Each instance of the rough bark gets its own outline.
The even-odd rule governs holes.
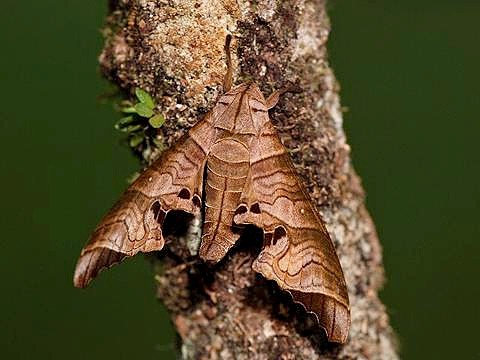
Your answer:
[[[236,82],[252,79],[258,83],[265,95],[289,83],[300,85],[302,92],[285,94],[270,115],[319,209],[336,246],[347,281],[351,304],[352,324],[349,342],[342,346],[327,343],[324,333],[305,312],[273,284],[266,281],[251,270],[251,262],[261,246],[255,230],[245,235],[240,244],[217,266],[209,267],[194,257],[198,244],[199,220],[193,219],[187,232],[180,237],[173,235],[167,239],[166,250],[154,257],[158,295],[168,309],[179,336],[179,350],[183,359],[397,359],[395,341],[384,306],[377,295],[384,278],[380,247],[373,223],[364,205],[364,194],[358,177],[353,169],[342,125],[342,115],[338,94],[339,88],[327,60],[326,43],[330,28],[325,1],[283,0],[234,1],[230,0],[197,1],[191,0],[118,0],[110,2],[110,11],[104,31],[106,42],[100,60],[104,74],[123,89],[130,91],[137,86],[147,90],[155,97],[159,111],[165,115],[166,122],[157,136],[169,147],[213,105],[221,90],[221,82],[226,69],[223,48],[227,31],[237,38],[234,56],[237,71]],[[147,148],[143,153],[147,162],[157,155],[156,148]]]

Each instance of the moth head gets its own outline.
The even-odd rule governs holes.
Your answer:
[[[257,84],[252,82],[253,83],[249,83],[246,92],[250,100],[253,100],[262,103],[264,106],[266,101],[264,96],[259,88]]]

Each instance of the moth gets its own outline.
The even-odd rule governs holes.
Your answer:
[[[202,260],[214,263],[219,262],[239,239],[238,226],[253,225],[263,230],[263,248],[251,267],[267,279],[275,281],[281,289],[288,291],[296,302],[302,304],[308,312],[313,313],[326,332],[330,342],[346,343],[350,324],[350,311],[346,282],[332,241],[320,216],[296,172],[288,153],[269,118],[268,111],[277,104],[281,91],[276,91],[266,100],[255,83],[244,83],[232,88],[232,68],[230,56],[230,36],[227,36],[226,49],[228,70],[224,82],[224,95],[220,97],[214,108],[170,149],[166,151],[134,181],[96,228],[87,244],[82,250],[74,275],[74,286],[84,288],[102,270],[140,252],[160,251],[163,247],[162,225],[169,211],[179,210],[196,215],[203,214],[203,225],[199,255]]]

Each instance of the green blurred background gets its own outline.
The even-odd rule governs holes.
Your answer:
[[[85,292],[72,288],[72,274],[77,255],[93,226],[126,186],[125,178],[138,167],[111,126],[118,117],[109,106],[101,105],[96,99],[107,87],[96,69],[102,41],[99,31],[106,12],[106,1],[4,1],[0,15],[0,77],[2,105],[0,109],[1,150],[2,220],[0,357],[4,359],[114,359],[173,359],[174,334],[162,307],[156,302],[149,264],[139,257],[106,273]],[[480,1],[396,1],[332,0],[329,5],[333,29],[329,45],[332,63],[342,86],[342,104],[350,109],[345,115],[345,126],[353,151],[354,165],[362,177],[368,196],[367,202],[382,241],[388,281],[381,295],[389,309],[392,323],[398,333],[404,359],[480,359],[477,343],[479,315],[479,219],[480,195],[478,158],[480,62],[479,32]]]

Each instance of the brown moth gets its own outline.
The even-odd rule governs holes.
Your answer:
[[[292,295],[293,299],[315,315],[327,334],[329,341],[342,343],[346,341],[350,325],[349,299],[343,273],[331,239],[305,188],[297,175],[291,160],[268,116],[268,110],[275,106],[281,92],[277,91],[265,100],[257,85],[252,83],[245,83],[232,88],[232,70],[228,35],[226,45],[228,71],[224,82],[225,94],[221,96],[214,108],[183,137],[140,175],[98,225],[87,244],[82,251],[75,270],[74,283],[76,287],[84,288],[100,271],[140,252],[160,251],[163,247],[162,224],[169,210],[181,210],[196,215],[203,213],[204,219],[199,255],[203,260],[215,263],[221,260],[241,236],[232,228],[251,223],[264,231],[263,248],[253,264],[253,269]]]

